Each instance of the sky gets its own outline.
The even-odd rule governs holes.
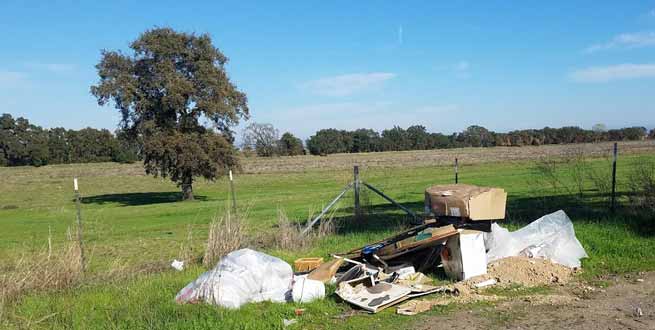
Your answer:
[[[610,128],[633,126],[655,127],[655,1],[237,1],[27,1],[1,0],[0,5],[0,112],[25,117],[39,126],[77,129],[87,127],[115,129],[119,121],[119,112],[110,106],[99,107],[88,89],[99,80],[95,68],[102,49],[129,51],[128,44],[144,31],[156,27],[169,27],[186,32],[210,34],[214,43],[230,60],[226,67],[231,80],[248,96],[251,118],[236,128],[237,132],[250,122],[268,123],[305,139],[321,128],[354,129],[364,127],[378,130],[421,123],[431,132],[451,133],[476,124],[498,132],[524,128],[558,127],[572,125],[588,128],[599,122]]]

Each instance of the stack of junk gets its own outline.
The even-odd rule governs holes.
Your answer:
[[[425,219],[422,224],[380,241],[343,253],[334,254],[328,262],[321,258],[302,258],[294,262],[295,274],[290,265],[280,259],[249,249],[235,251],[222,258],[215,268],[203,274],[180,291],[176,297],[178,303],[204,302],[235,309],[248,302],[272,301],[277,302],[308,302],[325,297],[325,284],[336,285],[335,293],[345,302],[372,313],[412,298],[438,293],[458,295],[458,288],[452,285],[436,286],[431,278],[426,276],[441,267],[452,281],[477,281],[476,287],[496,284],[497,280],[486,276],[488,264],[499,259],[518,256],[546,259],[553,263],[573,269],[580,268],[580,259],[588,256],[575,236],[571,221],[562,210],[546,215],[518,231],[510,232],[497,224],[505,218],[507,193],[503,189],[461,184],[433,186],[425,190]]]

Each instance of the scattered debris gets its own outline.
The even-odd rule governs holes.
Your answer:
[[[494,285],[498,282],[496,279],[492,278],[475,284],[475,288],[481,288]]]
[[[184,261],[180,261],[176,259],[171,263],[171,267],[177,270],[178,271],[182,271],[184,268]]]
[[[411,316],[424,312],[429,311],[433,305],[433,301],[419,300],[411,300],[400,305],[396,310],[397,314]]]
[[[287,319],[283,319],[283,323],[284,327],[287,327],[296,323],[297,323],[297,320],[295,319],[290,319],[292,320]]]
[[[413,291],[409,288],[403,286],[386,282],[378,282],[371,276],[340,283],[336,292],[343,300],[370,312],[375,313],[398,302],[408,299],[408,295]]]

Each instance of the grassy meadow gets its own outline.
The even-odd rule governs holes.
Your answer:
[[[0,257],[3,262],[0,271],[6,274],[16,270],[16,262],[47,250],[49,236],[55,251],[65,245],[67,230],[76,222],[72,178],[78,176],[82,200],[84,240],[88,263],[84,278],[72,288],[29,292],[0,306],[0,327],[34,329],[258,329],[283,328],[282,320],[296,318],[298,323],[288,328],[392,328],[420,321],[426,315],[445,313],[458,306],[439,308],[418,317],[398,316],[392,308],[375,315],[351,315],[351,308],[330,294],[325,300],[302,305],[264,303],[248,305],[238,310],[229,310],[203,305],[176,305],[173,300],[176,292],[207,269],[196,263],[179,273],[168,266],[172,260],[186,254],[199,258],[203,253],[209,222],[224,214],[229,206],[228,182],[223,178],[214,182],[198,181],[194,186],[196,201],[180,202],[178,188],[166,179],[145,176],[138,165],[103,163],[31,167],[0,168]],[[567,162],[557,163],[554,174],[560,181],[559,185],[542,172],[535,170],[535,160],[524,159],[486,163],[461,163],[459,182],[502,187],[508,191],[507,227],[517,228],[549,212],[564,209],[574,222],[577,236],[591,257],[583,261],[581,280],[597,281],[607,274],[655,270],[655,233],[651,218],[631,209],[627,199],[629,174],[638,164],[655,161],[655,154],[651,150],[621,156],[618,168],[619,207],[613,214],[609,211],[607,198],[579,168]],[[323,256],[351,249],[390,235],[407,223],[406,216],[372,193],[364,193],[367,215],[358,221],[351,219],[352,193],[340,202],[340,210],[332,215],[341,225],[336,234],[321,238],[304,248],[291,251],[280,250],[266,243],[274,234],[281,211],[292,221],[304,222],[330,201],[353,177],[349,166],[320,167],[321,157],[315,157],[310,169],[300,168],[295,171],[247,171],[235,176],[238,211],[246,220],[250,246],[292,262],[296,257]],[[447,165],[428,166],[423,162],[399,162],[393,166],[366,165],[361,170],[362,179],[419,213],[423,211],[423,190],[430,185],[453,182],[453,169]],[[584,171],[606,173],[610,163],[603,157],[586,159]],[[294,308],[307,308],[303,316],[295,317]],[[252,168],[257,161],[246,160],[245,169]],[[576,176],[585,178],[580,187],[576,183]],[[466,308],[489,308],[484,303]]]

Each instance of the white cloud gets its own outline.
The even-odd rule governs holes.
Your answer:
[[[592,67],[574,71],[570,74],[570,78],[574,81],[581,82],[599,83],[620,80],[625,80],[643,78],[655,78],[655,64],[635,64],[627,63],[617,65],[601,67]]]
[[[21,72],[9,71],[0,71],[0,86],[4,88],[15,87],[23,84],[27,82],[27,75]]]
[[[33,62],[29,62],[25,64],[32,69],[48,71],[54,73],[64,73],[72,71],[75,69],[75,65],[71,64],[63,63],[51,63]]]
[[[470,77],[471,76],[470,69],[470,64],[467,60],[463,60],[459,62],[454,66],[455,76],[458,78],[462,79],[466,79]]]
[[[372,73],[363,73],[349,74],[322,78],[304,83],[301,86],[313,93],[321,95],[332,96],[346,96],[371,89],[382,85],[387,81],[395,77],[395,73],[379,72]]]
[[[585,49],[585,52],[592,53],[605,50],[618,49],[627,49],[648,47],[655,46],[655,32],[649,31],[650,32],[627,33],[621,34],[616,36],[607,42],[593,45]]]
[[[461,109],[457,104],[427,105],[413,107],[384,101],[376,102],[341,102],[310,104],[284,109],[278,109],[267,115],[260,115],[253,121],[270,122],[281,131],[290,131],[304,139],[314,134],[318,129],[331,128],[352,130],[360,128],[370,128],[380,131],[397,125],[405,128],[416,124],[425,125],[429,130],[446,132],[451,129],[456,130],[462,113]],[[303,125],[298,125],[298,119],[302,118]]]
[[[470,65],[468,61],[459,61],[455,67],[456,70],[461,71],[465,71],[469,69]]]

